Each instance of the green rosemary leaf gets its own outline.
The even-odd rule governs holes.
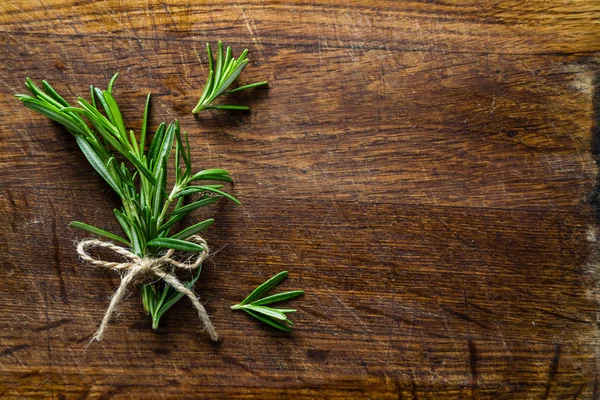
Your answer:
[[[192,170],[191,163],[191,146],[190,148],[188,133],[186,132],[184,133],[186,144],[185,149],[186,159],[187,157],[186,170],[186,178],[188,177]]]
[[[165,122],[162,122],[157,129],[152,140],[148,153],[148,160],[152,161],[156,160],[156,154],[162,143],[164,136],[166,128]]]
[[[240,64],[239,64],[233,72],[232,71],[228,77],[223,81],[218,89],[213,93],[212,97],[215,98],[221,95],[228,87],[240,74],[248,63],[249,61],[250,60],[245,60]]]
[[[144,254],[145,245],[143,245],[143,240],[142,242],[143,236],[140,230],[140,225],[139,220],[133,218],[133,222],[131,225],[131,242],[133,246],[132,248],[135,253],[139,255],[140,254]]]
[[[288,300],[295,298],[304,294],[304,290],[296,290],[294,291],[290,291],[282,293],[275,294],[267,297],[262,298],[251,303],[254,305],[265,305],[277,302]]]
[[[113,176],[108,170],[102,161],[94,151],[88,142],[82,137],[77,135],[75,138],[81,150],[92,166],[113,189],[120,197],[123,197],[123,193],[120,186]]]
[[[214,82],[215,80],[215,85],[214,85],[217,90],[220,85],[221,80],[221,76],[223,69],[223,45],[221,41],[219,41],[217,45],[217,60],[216,64]],[[215,91],[213,89],[213,94],[209,97],[214,98],[214,93]]]
[[[68,106],[60,108],[60,112],[65,113],[69,113],[69,115],[73,116],[74,114],[85,115],[83,116],[87,115],[87,110],[80,108],[72,106]]]
[[[230,46],[227,46],[225,58],[223,65],[223,69],[225,72],[223,76],[226,76],[227,72],[230,68],[231,64],[235,63],[235,59],[232,59],[232,51]]]
[[[230,173],[226,170],[222,169],[210,169],[206,170],[203,170],[194,175],[196,176],[200,176],[204,174],[214,175],[219,174],[227,175]],[[193,178],[196,179],[202,179],[200,178]]]
[[[225,192],[219,190],[210,186],[190,186],[178,193],[175,197],[185,197],[193,194],[205,192],[211,192],[227,198],[239,205],[242,205],[236,198]]]
[[[233,182],[233,179],[226,175],[206,175],[201,178],[203,180],[226,181],[224,182]]]
[[[200,189],[196,189],[201,187],[197,186],[189,186],[184,189],[176,193],[173,197],[175,198],[186,197],[193,194],[205,192],[207,190]],[[219,184],[217,185],[204,185],[213,189],[219,189],[223,187],[223,185]]]
[[[130,222],[128,220],[126,216],[121,213],[118,209],[114,209],[113,211],[114,213],[116,218],[121,226],[127,237],[131,238]]]
[[[181,214],[186,214],[198,208],[215,203],[219,200],[219,197],[214,196],[216,197],[211,197],[199,200],[178,209],[175,209],[172,214],[174,215]]]
[[[98,101],[99,101],[106,114],[108,118],[108,120],[112,120],[111,110],[104,97],[103,92],[102,90],[96,87],[94,87],[94,92]]]
[[[268,81],[261,81],[263,82],[259,82],[242,86],[236,88],[231,90],[228,90],[224,93],[230,94],[228,93],[233,93],[245,90],[259,87],[263,86],[268,85]]]
[[[181,182],[181,167],[180,169],[181,159],[180,161],[181,156],[180,135],[176,135],[177,140],[175,146],[174,164],[175,176],[175,182],[177,183]]]
[[[192,236],[203,230],[209,226],[214,222],[214,219],[209,219],[191,226],[187,228],[172,236],[170,238],[184,240]]]
[[[136,158],[141,156],[138,145],[137,140],[133,131],[134,130],[130,130],[129,133],[130,140],[134,155]]]
[[[183,240],[170,238],[157,238],[151,240],[147,242],[147,245],[150,246],[171,249],[188,252],[201,252],[205,250],[204,247],[195,243],[189,242]]]
[[[244,49],[243,51],[238,58],[237,63],[238,66],[241,62],[245,61],[248,53],[248,49]]]
[[[70,227],[82,229],[91,233],[111,239],[117,241],[121,242],[130,246],[131,245],[127,240],[109,232],[93,226],[78,221],[74,221],[69,224]]]
[[[214,75],[214,71],[211,69],[209,72],[205,86],[200,98],[196,106],[193,110],[192,113],[196,114],[200,111],[202,106],[211,92],[213,83]]]
[[[204,108],[206,109],[214,109],[233,110],[247,111],[251,109],[247,106],[227,105],[209,105]]]
[[[92,85],[90,85],[90,93],[91,103],[95,109],[97,107],[96,104],[94,90],[94,86]]]
[[[277,329],[287,332],[291,332],[291,328],[288,326],[282,323],[277,320],[267,317],[264,316],[251,310],[244,308],[243,310],[250,315],[259,320]]]
[[[143,155],[145,150],[146,135],[147,129],[148,118],[151,95],[150,92],[147,96],[144,110],[141,130],[139,146],[140,154]]]
[[[287,271],[282,271],[259,286],[239,304],[242,305],[249,303],[278,284],[287,277],[288,273]]]
[[[147,314],[151,314],[152,311],[150,305],[150,299],[151,295],[148,290],[151,290],[151,285],[147,285],[143,284],[139,286],[140,291],[142,300],[142,303],[144,310]]]
[[[189,180],[189,182],[196,180],[220,180],[227,181],[232,179],[228,176],[229,172],[225,170],[219,169],[212,169],[208,170],[204,170],[197,173],[192,176]]]
[[[157,224],[158,217],[154,215],[148,215],[149,219],[148,224],[149,228],[149,237],[158,237],[158,233]]]
[[[251,310],[253,311],[275,319],[283,321],[287,320],[287,316],[283,313],[275,309],[267,307],[262,306],[248,305],[247,305],[242,308],[245,309]]]
[[[209,73],[212,72],[214,72],[214,63],[212,50],[209,43],[207,43],[206,46],[207,53],[208,59]]]
[[[150,314],[153,315],[155,314],[156,310],[157,301],[155,293],[154,288],[152,285],[147,285],[146,288],[145,295]]]
[[[110,80],[107,87],[107,92],[111,94],[112,94],[112,90],[115,82],[119,74],[120,73],[115,73]]]
[[[159,150],[156,156],[157,162],[153,169],[155,173],[159,170],[165,168],[166,163],[169,158],[171,150],[173,146],[173,141],[175,134],[175,130],[178,129],[178,124],[176,120],[174,123],[169,124]]]
[[[180,155],[184,162],[186,169],[185,175],[188,176],[187,175],[191,169],[191,159],[183,143],[180,132],[179,130],[176,130],[176,134],[177,144],[176,149],[178,149],[179,150],[178,155]],[[188,142],[187,137],[187,132],[184,132],[184,136],[186,137],[186,142]],[[177,167],[179,166],[178,164]]]
[[[102,94],[105,101],[110,110],[109,118],[119,131],[120,135],[123,139],[127,139],[127,134],[122,115],[118,106],[115,100],[109,91],[103,91]]]
[[[42,84],[46,93],[63,106],[68,107],[71,105],[61,96],[57,93],[47,81],[43,80]]]
[[[170,286],[166,285],[164,285],[162,289],[162,292],[158,300],[155,308],[157,309],[157,310],[161,308],[161,307],[164,303],[172,289]]]
[[[160,187],[154,187],[154,196],[152,204],[152,215],[157,217],[159,216],[164,203],[163,186],[165,181],[165,177],[166,171],[162,168],[158,173],[156,180]],[[156,186],[156,182],[154,185]]]

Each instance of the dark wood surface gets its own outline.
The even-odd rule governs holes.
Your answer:
[[[0,398],[389,398],[393,399],[474,398],[598,398],[598,205],[595,186],[600,142],[600,65],[599,1],[433,1],[265,2],[109,1],[92,3],[60,0],[20,1],[0,2],[0,269]],[[152,123],[177,118],[191,134],[194,162],[198,168],[223,167],[232,171],[241,208],[224,202],[194,217],[214,216],[217,222],[203,235],[218,252],[204,268],[197,289],[224,341],[211,345],[188,301],[180,301],[155,332],[144,314],[136,290],[124,301],[104,340],[85,349],[120,279],[115,273],[90,267],[77,259],[73,242],[86,236],[66,225],[75,219],[117,231],[111,212],[117,200],[87,163],[66,131],[23,107],[12,95],[24,91],[24,78],[47,79],[72,101],[91,84],[103,86],[115,71],[122,73],[115,90],[130,128],[139,129],[145,93],[153,92]],[[252,106],[252,113],[209,112],[196,119],[189,113],[203,86],[206,69],[205,43],[221,39],[238,51],[249,47],[252,61],[239,82],[269,79],[270,88],[237,95],[238,102]],[[298,301],[293,334],[278,333],[228,308],[256,285],[285,268],[291,273],[283,289],[305,288],[307,295]]]

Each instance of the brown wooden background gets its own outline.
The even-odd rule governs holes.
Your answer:
[[[329,398],[575,398],[599,398],[597,246],[596,156],[600,155],[600,1],[504,1],[498,0],[298,2],[264,1],[239,2],[139,1],[8,0],[0,2],[0,398]],[[114,71],[122,73],[115,90],[130,127],[139,129],[145,93],[153,92],[153,126],[176,117],[191,134],[195,165],[199,168],[222,167],[232,170],[242,208],[224,202],[203,213],[218,220],[204,235],[214,249],[222,249],[205,268],[197,289],[225,342],[211,345],[187,300],[178,304],[155,333],[142,310],[137,290],[124,302],[104,341],[82,350],[97,327],[118,280],[117,274],[90,267],[77,260],[73,243],[85,235],[66,226],[74,219],[117,230],[111,212],[118,202],[84,159],[69,134],[43,117],[26,110],[12,95],[24,91],[24,78],[47,79],[70,100],[86,93],[88,84],[104,86]],[[190,113],[206,78],[205,43],[222,39],[238,52],[249,47],[252,61],[239,82],[269,79],[270,88],[236,96],[254,112],[209,112],[196,120]],[[281,334],[227,308],[259,283],[284,268],[291,274],[282,289],[304,288],[308,294],[297,302],[296,331]]]

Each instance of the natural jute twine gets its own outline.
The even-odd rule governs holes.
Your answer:
[[[93,265],[104,267],[122,273],[120,285],[113,295],[100,326],[92,340],[102,340],[104,334],[114,310],[123,298],[127,287],[133,283],[142,283],[154,277],[161,278],[179,292],[186,295],[190,299],[212,340],[217,341],[219,337],[209,318],[205,309],[196,296],[193,291],[184,286],[172,272],[167,272],[170,266],[184,270],[192,271],[201,266],[208,256],[209,249],[206,243],[201,237],[195,235],[186,239],[201,245],[204,249],[192,263],[180,262],[173,259],[174,249],[169,249],[166,254],[157,258],[147,257],[141,258],[131,252],[127,249],[109,242],[94,239],[84,240],[78,243],[77,250],[82,259]],[[127,261],[122,263],[105,261],[93,258],[86,250],[92,248],[101,248],[110,250],[128,259]]]

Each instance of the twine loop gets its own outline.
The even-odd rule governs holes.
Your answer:
[[[156,277],[162,279],[176,290],[188,297],[196,309],[200,319],[213,341],[217,341],[219,337],[204,307],[200,302],[194,292],[181,283],[174,273],[167,270],[176,268],[182,270],[193,271],[201,266],[208,256],[209,250],[205,240],[199,236],[194,235],[186,239],[200,245],[205,249],[196,257],[184,262],[172,258],[176,249],[170,249],[160,257],[145,257],[141,258],[127,249],[113,243],[94,239],[83,240],[77,244],[77,251],[81,258],[90,264],[113,270],[121,273],[121,283],[113,295],[100,325],[92,340],[102,340],[104,334],[114,310],[124,297],[126,288],[131,284],[142,283]],[[108,249],[124,257],[128,261],[122,262],[112,262],[94,258],[88,253],[88,249]]]

